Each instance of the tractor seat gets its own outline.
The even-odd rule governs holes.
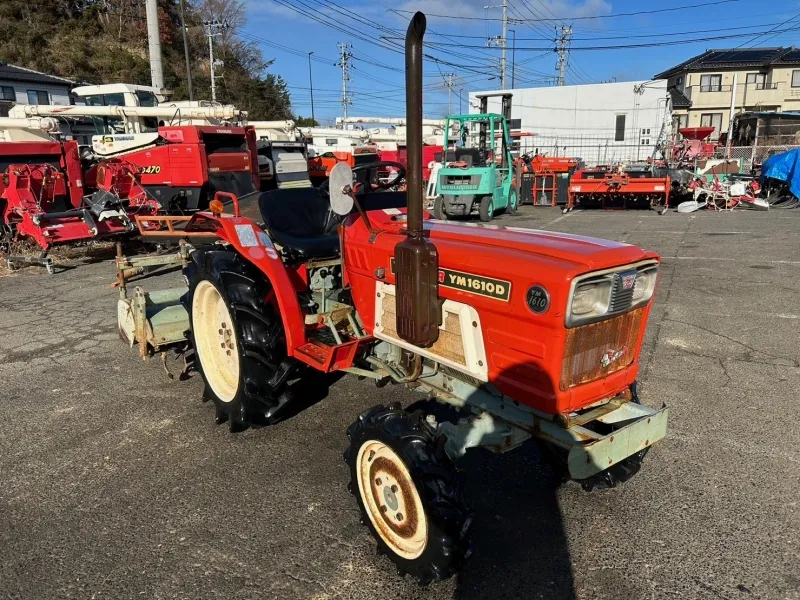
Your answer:
[[[264,225],[273,240],[282,246],[292,249],[307,258],[338,256],[340,247],[337,228],[342,218],[331,210],[328,195],[319,193],[316,188],[296,188],[269,191],[261,194],[259,200],[259,206]]]

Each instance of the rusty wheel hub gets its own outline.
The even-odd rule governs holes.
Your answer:
[[[393,552],[409,560],[417,559],[423,552],[427,544],[427,520],[420,496],[404,462],[391,448],[377,440],[368,440],[360,447],[357,459],[359,492],[370,519],[377,533]]]

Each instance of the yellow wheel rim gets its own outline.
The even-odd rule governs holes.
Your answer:
[[[207,382],[219,399],[224,402],[232,402],[238,390],[240,368],[236,332],[230,312],[218,290],[211,282],[204,280],[199,283],[195,289],[192,305],[192,319],[197,355]]]
[[[424,552],[427,543],[428,529],[426,517],[420,496],[403,461],[393,450],[378,440],[369,440],[360,447],[357,458],[357,476],[360,495],[372,524],[382,539],[394,553],[410,561],[417,558]]]

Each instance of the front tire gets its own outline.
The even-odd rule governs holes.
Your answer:
[[[443,196],[438,196],[434,201],[433,213],[435,218],[439,220],[447,220],[448,217],[446,211],[445,206],[445,202]]]
[[[424,584],[448,578],[459,570],[470,553],[470,547],[467,537],[471,517],[464,503],[460,477],[444,449],[442,441],[419,413],[410,414],[396,405],[386,407],[378,406],[366,411],[346,430],[350,444],[344,455],[351,471],[350,491],[356,496],[364,524],[368,526],[377,542],[379,552],[387,555],[396,565],[401,574],[409,573]]]
[[[479,207],[480,220],[483,222],[488,222],[492,220],[494,215],[494,207],[493,198],[490,194],[489,196],[483,196],[480,201],[480,209]]]
[[[241,431],[252,425],[264,425],[277,421],[279,410],[290,400],[285,384],[293,364],[286,357],[286,346],[282,322],[274,307],[267,299],[272,287],[264,276],[235,252],[210,249],[194,251],[185,272],[190,288],[182,300],[190,316],[190,340],[196,352],[196,366],[205,384],[204,399],[213,401],[216,408],[216,423],[221,424],[228,422],[231,432]]]

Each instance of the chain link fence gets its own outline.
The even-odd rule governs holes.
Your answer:
[[[656,146],[656,135],[643,135],[638,139],[631,140],[627,134],[625,141],[616,141],[613,137],[584,135],[560,136],[535,135],[519,138],[519,153],[532,155],[536,153],[553,156],[581,157],[587,166],[602,165],[609,165],[621,163],[644,162],[652,157]]]

